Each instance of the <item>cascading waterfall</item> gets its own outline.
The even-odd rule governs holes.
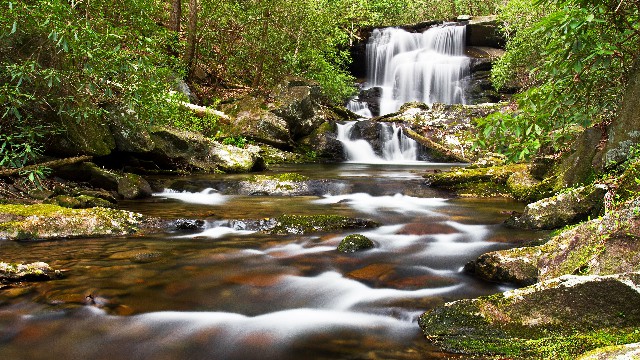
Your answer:
[[[405,136],[401,127],[395,124],[386,124],[380,123],[381,128],[380,132],[381,152],[381,156],[378,156],[372,147],[367,141],[362,139],[352,140],[351,134],[356,122],[349,122],[344,124],[338,124],[337,139],[342,143],[348,161],[358,163],[402,163],[415,162],[418,156],[418,145],[414,140]]]
[[[465,103],[464,92],[459,81],[468,74],[469,60],[464,54],[466,26],[442,26],[431,28],[422,33],[411,33],[398,28],[387,28],[374,30],[367,45],[367,88],[382,87],[382,97],[380,105],[380,115],[384,115],[398,110],[404,102],[418,101],[430,104],[437,102],[449,104],[458,103]]]
[[[366,103],[358,101],[356,99],[352,99],[346,104],[347,109],[358,115],[363,118],[371,118],[372,114],[368,107]]]

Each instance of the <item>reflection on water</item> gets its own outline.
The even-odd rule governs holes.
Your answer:
[[[26,284],[0,290],[0,357],[10,359],[347,359],[432,359],[452,356],[439,352],[422,339],[415,319],[424,311],[446,301],[494,293],[505,288],[475,280],[460,271],[464,264],[482,253],[537,238],[537,234],[504,229],[499,225],[509,211],[521,209],[522,205],[508,201],[452,199],[424,185],[415,168],[348,165],[319,165],[280,168],[280,172],[298,171],[312,178],[344,183],[344,193],[319,196],[290,197],[222,195],[214,190],[225,182],[243,180],[242,175],[198,177],[192,180],[201,188],[190,192],[165,191],[150,200],[125,203],[127,208],[157,217],[205,219],[205,229],[194,233],[169,232],[152,236],[57,241],[30,243],[0,242],[1,260],[21,262],[44,261],[64,270],[65,279],[42,283]],[[359,231],[377,244],[373,250],[352,254],[339,253],[334,249],[350,231],[306,235],[274,236],[240,229],[230,220],[271,218],[283,214],[336,214],[369,218],[382,224],[379,228]]]

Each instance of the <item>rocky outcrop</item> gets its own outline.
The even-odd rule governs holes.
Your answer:
[[[530,229],[553,229],[577,223],[602,214],[604,210],[604,198],[608,188],[604,185],[591,185],[584,187],[576,188],[559,194],[552,197],[543,199],[527,205],[524,211],[521,215],[515,215],[511,217],[506,221],[506,225],[512,227]]]
[[[486,16],[484,17],[472,17],[467,25],[466,34],[466,42],[467,46],[475,46],[495,48],[505,48],[506,40],[500,29],[500,24],[495,16]]]
[[[512,358],[574,358],[581,353],[607,344],[605,338],[614,343],[628,339],[628,332],[640,325],[640,273],[629,273],[609,276],[564,276],[542,282],[532,286],[486,297],[456,301],[434,309],[422,315],[419,320],[419,324],[428,339],[450,351],[480,356],[506,356]],[[557,345],[561,340],[562,346]]]
[[[247,172],[254,169],[260,170],[264,168],[264,162],[260,155],[260,147],[250,145],[243,149],[228,145],[222,145],[199,134],[175,130],[167,128],[157,128],[152,131],[151,136],[155,144],[153,151],[145,156],[162,167],[168,169],[179,169],[193,171],[211,172],[217,169],[228,172]]]
[[[108,190],[118,194],[121,198],[128,199],[135,199],[148,197],[152,195],[152,190],[148,182],[139,175],[128,173],[120,173],[115,171],[104,169],[90,162],[86,162],[69,165],[55,170],[55,174],[63,178],[79,182],[86,182],[97,188]]]
[[[107,236],[120,236],[136,233],[143,224],[143,215],[127,211],[103,208],[79,209],[71,209],[49,204],[36,204],[34,205],[0,205],[0,238],[10,240],[37,240]]]

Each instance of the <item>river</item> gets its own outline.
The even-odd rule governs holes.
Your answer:
[[[66,274],[61,280],[19,285],[0,290],[0,357],[4,359],[436,359],[454,356],[440,352],[422,337],[416,319],[422,312],[448,301],[506,291],[507,286],[479,281],[461,271],[465,263],[488,251],[502,249],[538,238],[541,234],[506,229],[500,225],[511,211],[522,210],[523,204],[503,199],[462,199],[428,187],[420,176],[427,169],[448,167],[440,164],[370,165],[345,163],[328,165],[292,165],[276,167],[269,173],[296,172],[327,184],[328,193],[305,196],[258,196],[225,194],[203,189],[225,187],[250,175],[212,175],[178,179],[155,179],[191,192],[162,193],[147,200],[121,203],[122,208],[168,219],[186,218],[206,220],[206,229],[193,233],[172,231],[146,236],[30,242],[0,241],[1,261],[18,262],[46,261]],[[261,219],[284,214],[335,214],[372,219],[382,224],[378,229],[297,235],[265,235],[229,226],[229,220]],[[348,255],[335,250],[340,239],[353,232],[364,234],[375,242],[377,248]]]

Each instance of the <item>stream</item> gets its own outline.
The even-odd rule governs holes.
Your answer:
[[[422,312],[448,301],[496,293],[509,287],[477,280],[461,271],[465,263],[485,252],[505,248],[538,238],[540,234],[506,229],[500,225],[511,211],[522,210],[523,205],[509,200],[455,198],[427,186],[420,175],[428,169],[445,169],[445,164],[384,165],[347,163],[326,165],[291,165],[275,167],[269,173],[296,172],[327,184],[328,193],[306,196],[265,196],[235,195],[214,191],[244,179],[250,175],[211,175],[177,179],[161,179],[176,189],[160,193],[150,199],[121,203],[122,208],[168,219],[185,218],[206,220],[205,228],[194,233],[171,231],[147,236],[31,242],[0,241],[1,260],[11,262],[45,261],[64,272],[64,279],[20,285],[0,291],[0,357],[6,359],[435,359],[456,356],[438,351],[422,337],[416,320]],[[375,229],[294,235],[269,235],[243,230],[241,226],[229,226],[230,220],[261,219],[284,214],[334,214],[373,219],[382,225]],[[374,241],[376,249],[348,254],[338,252],[335,247],[349,233],[362,233]]]

